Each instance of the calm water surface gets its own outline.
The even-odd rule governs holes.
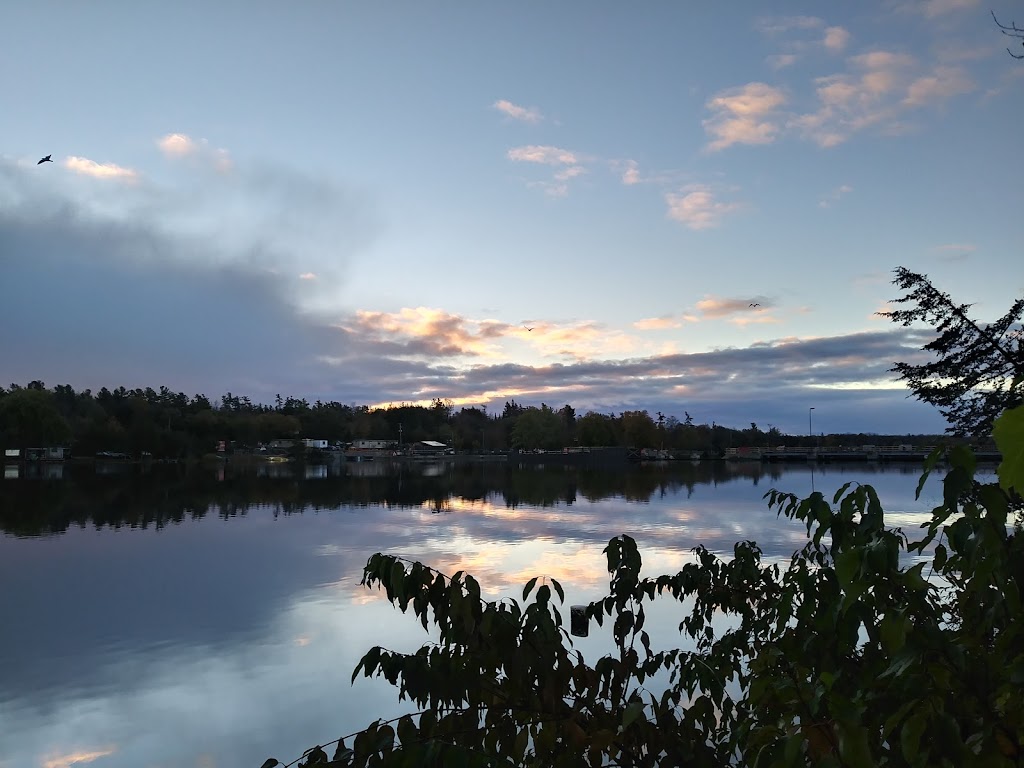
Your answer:
[[[608,585],[602,548],[615,535],[626,532],[638,540],[648,575],[678,570],[697,544],[726,553],[738,539],[757,540],[768,558],[787,558],[804,542],[804,529],[769,513],[761,496],[772,487],[806,496],[813,488],[830,494],[851,479],[875,485],[892,523],[910,529],[922,522],[941,497],[940,480],[930,481],[920,501],[913,498],[920,467],[837,466],[780,468],[718,463],[634,468],[626,472],[510,468],[503,465],[418,465],[391,472],[378,463],[299,469],[278,465],[251,472],[75,467],[59,478],[6,476],[0,490],[0,768],[256,768],[270,755],[289,762],[309,747],[405,711],[388,685],[362,679],[350,686],[350,674],[361,655],[374,644],[411,651],[429,639],[417,623],[359,585],[362,565],[377,550],[419,559],[449,573],[463,569],[475,574],[490,597],[514,594],[533,575],[550,575],[563,583],[569,605],[598,598]],[[649,624],[667,642],[678,642],[679,605],[666,604],[653,611]],[[576,644],[591,662],[608,647],[608,631],[596,629]]]

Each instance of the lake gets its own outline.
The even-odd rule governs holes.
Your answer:
[[[411,651],[429,639],[415,620],[359,585],[362,566],[374,551],[402,554],[450,573],[466,569],[477,577],[489,598],[516,594],[533,575],[556,577],[565,587],[567,605],[596,600],[608,585],[602,548],[612,536],[627,532],[638,541],[647,575],[677,571],[697,544],[728,554],[737,540],[754,539],[769,559],[787,559],[805,540],[804,529],[769,512],[761,496],[772,487],[806,496],[814,488],[830,495],[848,480],[871,483],[881,496],[889,524],[914,529],[942,497],[939,472],[917,501],[913,495],[921,466],[790,466],[713,462],[634,467],[624,471],[511,467],[504,464],[350,464],[331,467],[268,465],[250,471],[121,465],[65,467],[60,478],[5,475],[0,494],[0,768],[256,768],[271,755],[289,763],[307,748],[408,710],[385,682],[349,679],[360,656],[374,644]],[[670,603],[652,611],[648,628],[674,643],[681,609]],[[576,643],[591,663],[608,647],[608,625]]]

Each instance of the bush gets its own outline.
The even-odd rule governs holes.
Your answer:
[[[785,567],[763,564],[755,542],[738,542],[730,561],[697,547],[696,560],[675,574],[643,579],[637,544],[626,535],[611,540],[605,550],[610,578],[608,595],[585,609],[590,620],[611,625],[616,650],[590,666],[573,648],[561,618],[562,587],[554,580],[530,580],[519,601],[484,602],[478,582],[463,571],[448,577],[424,565],[377,553],[366,563],[363,585],[383,589],[391,602],[440,634],[439,643],[406,655],[375,646],[363,658],[352,675],[384,676],[418,711],[307,751],[301,766],[792,766],[1012,766],[1024,762],[1024,622],[1021,615],[1024,557],[1020,527],[1008,532],[1007,522],[1019,509],[1024,480],[1024,406],[1005,413],[996,421],[995,436],[1004,457],[997,484],[976,481],[973,455],[966,448],[952,451],[941,503],[916,542],[885,526],[883,510],[872,487],[846,484],[829,502],[820,492],[803,499],[773,491],[765,496],[776,513],[807,523],[808,542]],[[645,626],[645,605],[659,595],[686,602],[680,627],[696,650],[653,650]],[[668,684],[655,694],[643,690],[645,679],[668,671]],[[710,621],[718,613],[732,617],[731,628],[717,636]],[[919,563],[901,564],[901,552],[917,556]],[[940,457],[931,457],[917,492]]]

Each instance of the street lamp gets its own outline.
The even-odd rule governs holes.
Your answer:
[[[812,420],[812,411],[815,410],[815,407],[809,407],[809,428],[808,435],[810,439],[813,435]]]

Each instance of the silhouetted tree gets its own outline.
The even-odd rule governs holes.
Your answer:
[[[4,440],[4,447],[33,448],[61,445],[71,437],[70,428],[55,404],[53,395],[47,390],[30,385],[26,389],[13,391],[0,399],[0,434]]]
[[[904,326],[923,321],[936,330],[937,336],[922,349],[937,356],[937,360],[919,365],[898,361],[892,368],[919,399],[937,407],[950,423],[947,432],[964,435],[983,436],[990,432],[993,420],[1005,409],[1016,406],[1024,400],[1024,352],[1020,322],[1024,309],[1024,298],[1017,299],[1002,317],[990,324],[979,323],[967,316],[972,304],[958,304],[947,294],[934,287],[927,276],[899,267],[892,282],[908,293],[894,301],[910,308],[878,313]]]

